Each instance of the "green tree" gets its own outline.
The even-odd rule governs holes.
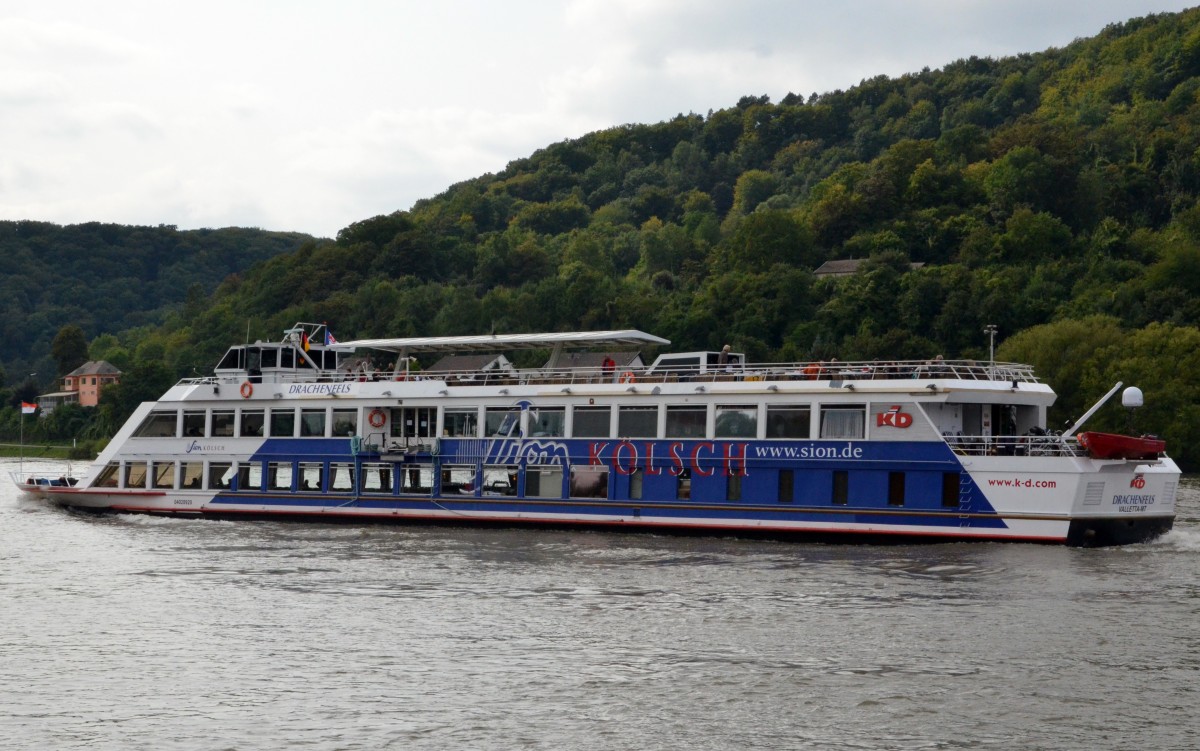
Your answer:
[[[61,377],[74,370],[86,362],[88,353],[88,343],[83,331],[80,327],[73,325],[66,325],[60,328],[51,345],[51,355],[57,364],[57,375]]]

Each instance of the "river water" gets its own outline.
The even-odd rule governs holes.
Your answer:
[[[987,543],[891,547],[845,546],[589,533],[207,521],[78,514],[21,499],[6,475],[17,463],[0,461],[5,481],[0,493],[0,749],[964,749],[1195,749],[1200,740],[1200,480],[1184,480],[1176,529],[1152,544],[1098,550]],[[25,462],[25,471],[62,474],[64,464]]]

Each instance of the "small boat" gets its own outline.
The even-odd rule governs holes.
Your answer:
[[[1166,445],[1165,441],[1152,436],[1134,436],[1097,432],[1085,432],[1080,434],[1078,440],[1092,458],[1102,460],[1155,460],[1165,452]]]

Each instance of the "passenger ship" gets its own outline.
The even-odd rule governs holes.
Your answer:
[[[1093,434],[1054,436],[1043,430],[1055,393],[1025,365],[974,361],[749,364],[736,353],[703,352],[663,354],[650,365],[621,365],[595,354],[666,347],[669,341],[637,331],[357,340],[337,344],[322,324],[296,324],[280,341],[232,346],[209,377],[184,379],[153,403],[142,404],[79,481],[17,477],[24,491],[73,508],[211,518],[543,526],[843,541],[1021,541],[1093,546],[1143,542],[1172,528],[1179,469],[1154,439]],[[520,349],[549,351],[544,367],[419,371],[414,360],[456,353],[511,353]],[[1089,452],[1089,435],[1103,450]]]

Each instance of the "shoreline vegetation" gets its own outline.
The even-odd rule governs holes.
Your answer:
[[[22,446],[20,443],[0,443],[0,457],[9,458],[42,459],[93,459],[94,455],[80,456],[78,448],[68,444],[33,444],[27,443]]]

